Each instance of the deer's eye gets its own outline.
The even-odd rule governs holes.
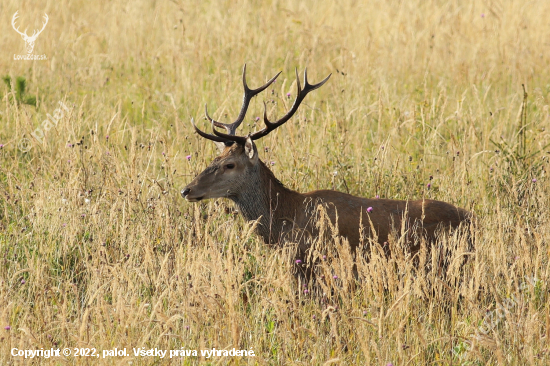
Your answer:
[[[225,167],[228,169],[233,169],[235,166],[235,164],[231,163],[229,165],[228,163]]]

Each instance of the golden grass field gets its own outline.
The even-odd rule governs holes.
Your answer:
[[[11,76],[11,88],[0,82],[0,364],[211,365],[550,365],[549,247],[550,235],[549,127],[550,111],[550,1],[340,1],[336,2],[250,1],[7,1],[0,2],[0,77]],[[326,243],[327,258],[318,270],[328,275],[307,294],[293,275],[292,248],[266,247],[226,200],[187,203],[179,191],[217,155],[213,143],[195,135],[189,120],[193,116],[206,131],[210,126],[203,120],[205,102],[214,117],[229,122],[239,111],[242,94],[241,71],[245,62],[252,88],[283,70],[276,83],[253,101],[241,133],[262,128],[255,121],[267,100],[271,117],[283,114],[295,96],[294,68],[307,69],[311,83],[333,74],[327,85],[309,95],[294,119],[258,143],[261,157],[283,183],[294,190],[334,189],[361,196],[401,199],[434,198],[474,211],[478,223],[470,228],[475,249],[465,267],[451,266],[446,276],[415,266],[403,251],[387,259],[376,253],[356,259],[360,277],[353,278],[351,257],[342,243]],[[28,360],[10,355],[12,349],[94,348],[98,351],[126,348],[130,355],[104,358],[70,356]],[[135,357],[132,348],[171,350],[252,349],[256,357]],[[11,26],[12,15],[19,10],[18,29],[40,29],[45,12],[50,21],[37,39],[33,53],[48,56],[42,61],[14,60],[14,55],[26,54],[24,42]],[[70,109],[39,143],[31,134],[61,103]],[[454,262],[463,254],[453,249],[466,239],[456,234],[440,242]],[[19,76],[27,80],[24,94],[15,81]],[[401,242],[397,236],[392,244],[398,249]]]

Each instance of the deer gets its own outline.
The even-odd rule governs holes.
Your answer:
[[[275,81],[280,72],[258,89],[250,89],[246,83],[246,64],[242,74],[244,93],[241,109],[235,121],[231,123],[222,123],[211,118],[205,104],[205,115],[212,127],[213,134],[201,131],[191,118],[191,124],[198,135],[215,143],[220,153],[207,168],[195,177],[180,193],[187,202],[196,202],[208,199],[227,198],[235,203],[236,207],[246,220],[256,222],[255,232],[269,245],[283,245],[289,242],[297,243],[296,261],[301,262],[314,241],[319,238],[319,228],[316,224],[321,206],[326,215],[337,228],[339,235],[347,240],[353,252],[369,238],[378,242],[389,256],[387,242],[393,230],[401,228],[404,219],[409,232],[419,238],[423,236],[429,244],[434,242],[440,230],[453,230],[472,219],[472,213],[449,203],[430,199],[400,200],[359,197],[333,190],[317,190],[306,193],[300,193],[288,188],[278,180],[265,163],[260,159],[255,141],[267,135],[291,119],[308,93],[322,87],[329,79],[331,74],[317,84],[309,84],[305,68],[303,89],[296,69],[297,95],[289,111],[276,121],[269,121],[265,104],[263,116],[264,128],[244,136],[237,135],[236,131],[243,121],[252,98],[264,90]],[[416,240],[409,245],[410,256],[419,252],[421,240]],[[226,133],[220,132],[215,128],[224,128]]]
[[[19,31],[19,30],[15,23],[18,17],[18,11],[12,16],[12,26],[15,31],[21,35],[26,44],[26,50],[28,54],[33,53],[34,44],[37,38],[42,32],[45,28],[47,24],[49,19],[47,14],[44,14],[45,21],[41,30],[34,30],[32,36],[27,36],[27,29],[23,32]]]

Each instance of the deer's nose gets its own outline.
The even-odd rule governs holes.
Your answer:
[[[185,188],[185,189],[181,191],[182,196],[185,198],[185,196],[189,194],[191,190],[189,189],[191,188]]]

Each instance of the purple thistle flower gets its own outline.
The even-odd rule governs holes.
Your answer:
[[[187,155],[186,158],[189,162],[190,161],[192,157],[191,155]]]
[[[431,187],[431,183],[428,183],[427,186],[428,189],[432,188]]]
[[[374,197],[377,199],[381,198],[380,197],[378,194]]]
[[[271,165],[274,166],[275,165],[275,161],[271,161]]]
[[[256,122],[260,120],[260,117],[255,117],[255,119],[254,119]]]
[[[0,144],[0,148],[3,148],[4,146],[4,144]]]
[[[484,18],[485,16],[485,15],[483,12],[481,15],[481,18]]]
[[[21,284],[25,284],[26,282],[23,278],[21,281]]]
[[[306,288],[304,291],[304,294],[308,294],[309,292]]]
[[[4,329],[9,331],[11,328],[11,326],[7,325],[9,326],[5,326]]]
[[[302,261],[298,259],[296,260],[295,261],[296,264],[301,264],[302,262]]]
[[[327,256],[326,258],[326,255],[323,255],[322,259],[323,257],[323,260],[326,260]]]
[[[535,179],[534,177],[532,180],[533,183],[536,183],[537,181],[536,177]]]
[[[264,152],[267,152],[265,153],[269,152],[269,147],[264,147]]]
[[[338,277],[339,276],[335,275],[334,274],[333,279],[338,279]]]
[[[371,207],[369,207],[365,210],[369,213],[372,213],[373,212],[373,208]]]
[[[287,98],[290,98],[291,97],[291,93],[289,92],[286,94]]]
[[[109,139],[109,135],[107,135],[106,138],[107,141]]]
[[[162,152],[162,155],[165,156],[165,152]]]

